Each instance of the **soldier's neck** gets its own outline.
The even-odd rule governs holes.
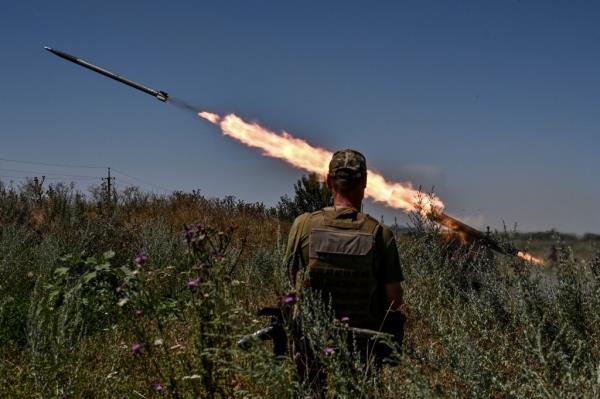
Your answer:
[[[333,199],[333,206],[336,207],[351,207],[355,209],[360,211],[362,206],[362,198],[349,198],[338,194],[334,194]]]

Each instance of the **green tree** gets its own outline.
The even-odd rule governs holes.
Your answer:
[[[277,206],[277,213],[280,218],[292,220],[303,213],[316,211],[332,204],[332,195],[324,182],[320,180],[319,176],[315,173],[311,173],[300,178],[294,186],[295,195],[293,199],[286,195],[282,196]]]

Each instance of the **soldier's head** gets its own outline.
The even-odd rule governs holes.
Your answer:
[[[329,172],[327,178],[327,185],[330,191],[335,195],[339,195],[349,199],[362,201],[367,181],[367,174],[366,159],[360,152],[350,149],[345,149],[334,153],[329,165]]]

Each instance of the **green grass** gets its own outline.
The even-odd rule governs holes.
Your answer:
[[[289,222],[277,220],[277,211],[231,198],[209,200],[195,193],[157,197],[134,190],[118,194],[110,206],[100,200],[86,199],[64,185],[39,193],[28,187],[12,190],[0,185],[0,397],[46,398],[131,397],[310,397],[313,387],[297,380],[292,358],[274,359],[268,342],[243,351],[235,343],[241,337],[269,323],[255,315],[260,306],[273,305],[290,289],[282,262],[284,244]],[[328,375],[324,397],[554,397],[597,397],[600,393],[600,265],[597,236],[579,238],[567,235],[503,234],[498,237],[547,258],[552,245],[556,246],[555,257],[541,274],[540,268],[510,257],[475,255],[467,249],[449,249],[437,227],[416,219],[412,234],[397,240],[405,275],[407,327],[399,366],[385,366],[380,376],[362,363],[342,344],[346,331],[333,321],[334,316],[317,298],[302,298],[301,315],[304,331]],[[333,355],[323,352],[325,346],[335,348]],[[148,258],[145,262],[134,261],[141,253]]]

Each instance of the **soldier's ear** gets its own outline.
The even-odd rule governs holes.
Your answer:
[[[333,186],[332,179],[330,174],[328,174],[326,178],[326,183],[327,187],[330,192],[333,192]]]

